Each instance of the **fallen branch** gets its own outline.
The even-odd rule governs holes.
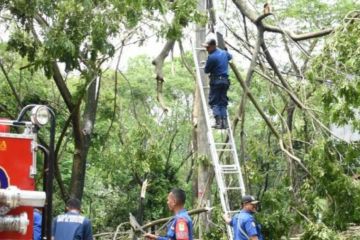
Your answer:
[[[309,39],[316,38],[324,36],[331,34],[334,30],[333,28],[329,28],[313,32],[297,34],[287,30],[283,30],[283,29],[279,27],[266,24],[262,24],[266,32],[271,32],[284,34],[289,36],[292,40],[297,41],[307,40]],[[268,15],[259,16],[249,5],[247,0],[233,0],[233,2],[243,15],[244,15],[251,21],[255,24],[259,23],[259,19],[262,19]]]
[[[165,223],[172,219],[172,217],[167,217],[169,218],[163,218],[155,220],[144,225],[140,228],[145,229],[150,228],[150,227]],[[211,208],[206,207],[204,208],[195,209],[188,211],[188,212],[189,215],[193,215],[198,214],[205,212],[211,211],[213,209]]]
[[[236,77],[244,91],[248,96],[251,101],[257,110],[259,114],[260,114],[271,131],[276,137],[279,141],[280,146],[281,150],[291,158],[295,160],[303,170],[311,176],[309,170],[303,165],[301,160],[289,152],[288,152],[284,146],[282,139],[280,135],[272,124],[269,119],[261,108],[252,94],[244,81],[241,76],[234,63],[230,62],[230,65]]]

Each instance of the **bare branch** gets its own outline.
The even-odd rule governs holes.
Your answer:
[[[251,101],[257,110],[259,114],[260,114],[271,131],[276,137],[279,141],[280,147],[284,153],[285,153],[290,157],[296,161],[304,170],[304,171],[310,175],[310,173],[306,167],[302,164],[301,160],[289,152],[289,150],[288,152],[284,146],[282,138],[270,121],[264,112],[261,108],[243,80],[240,74],[235,65],[231,62],[230,61],[230,65],[235,75],[244,91],[248,96]]]
[[[182,43],[182,41],[180,40],[177,42],[179,43],[179,47],[181,55],[181,59],[184,65],[187,70],[192,76],[194,80],[195,82],[196,80],[196,76],[192,68],[192,66],[191,68],[185,58],[185,54],[184,49]]]
[[[114,75],[114,95],[113,112],[111,118],[111,122],[109,127],[105,135],[105,142],[106,142],[108,138],[114,122],[116,115],[117,100],[118,86],[118,71],[124,47],[124,41],[122,41],[122,43],[119,55],[117,61],[116,67]],[[122,144],[124,144],[122,140],[122,138],[120,138],[121,145]],[[103,151],[105,148],[104,146]],[[106,146],[106,144],[103,145]]]
[[[284,30],[278,27],[268,25],[264,25],[265,31],[271,32],[284,34],[289,36],[292,40],[297,41],[309,40],[310,39],[322,37],[330,34],[335,30],[333,28],[329,28],[322,30],[314,32],[305,33],[301,34],[296,34],[290,31]]]
[[[21,101],[19,95],[18,95],[16,90],[5,69],[1,59],[0,60],[0,67],[8,83],[15,98],[18,104],[18,107],[20,110],[21,106]]]
[[[297,74],[301,76],[302,76],[302,74],[292,55],[288,42],[286,36],[283,36],[284,46],[285,44],[285,49],[288,55],[290,61],[292,65],[292,67],[296,73]]]
[[[299,41],[306,40],[314,38],[322,37],[323,36],[328,35],[333,32],[334,28],[329,28],[322,30],[314,32],[298,34],[292,32],[287,30],[284,30],[278,27],[270,25],[264,24],[263,24],[265,31],[270,32],[285,34],[295,41]],[[236,6],[241,12],[244,15],[251,20],[254,24],[258,23],[259,16],[249,5],[247,0],[233,0],[233,1]]]

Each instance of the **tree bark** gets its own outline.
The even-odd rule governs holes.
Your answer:
[[[198,166],[197,177],[197,201],[199,207],[204,207],[210,200],[210,188],[212,180],[212,174],[211,176],[212,167],[209,163],[210,159],[208,156],[210,155],[208,146],[207,133],[208,129],[205,120],[205,116],[203,107],[201,103],[200,95],[200,91],[204,91],[197,86],[197,94],[195,95],[197,98],[194,102],[195,113],[197,113],[196,120],[196,126],[194,139],[196,144],[195,148],[196,150],[196,156],[199,162]],[[205,40],[206,31],[204,27],[198,25],[196,28],[196,35],[195,44],[198,48]],[[199,221],[199,234],[200,240],[204,232],[208,231],[209,227],[209,223],[205,214],[201,214]],[[198,9],[201,13],[206,11],[206,0],[198,0]],[[206,60],[206,55],[204,51],[197,51],[198,56],[198,61],[201,62]],[[201,70],[201,78],[203,81],[203,86],[208,86],[209,84],[205,73]],[[204,88],[205,95],[207,99],[208,96],[208,90]]]
[[[82,119],[82,124],[80,121],[80,112],[78,112],[76,119],[73,120],[73,124],[75,144],[75,151],[73,161],[71,181],[71,196],[76,198],[81,199],[83,195],[85,179],[87,157],[90,146],[91,141],[91,137],[95,123],[97,109],[101,78],[96,70],[91,70],[93,71],[86,97],[85,107]]]

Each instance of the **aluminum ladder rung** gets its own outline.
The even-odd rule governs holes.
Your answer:
[[[229,214],[235,213],[238,213],[240,211],[238,210],[230,210],[228,211],[225,212]]]
[[[238,174],[238,171],[236,170],[229,171],[231,170],[227,171],[222,171],[223,174]]]
[[[243,188],[239,187],[225,187],[225,190],[240,190]]]
[[[230,143],[216,143],[216,142],[213,144],[218,145],[225,145],[232,146],[232,144]]]
[[[232,149],[225,148],[224,150],[224,148],[218,149],[217,147],[216,151],[221,152],[230,152],[234,150]]]
[[[238,167],[235,165],[220,165],[221,172],[225,174],[227,174],[238,173],[239,171]]]

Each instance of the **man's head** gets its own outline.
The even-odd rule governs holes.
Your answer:
[[[81,203],[79,199],[75,198],[71,198],[67,201],[66,206],[66,210],[68,211],[75,210],[80,211],[81,207]]]
[[[256,212],[257,208],[257,204],[260,202],[256,200],[253,196],[249,195],[244,195],[242,198],[242,208],[245,210],[252,212]]]
[[[186,195],[184,191],[183,190],[178,188],[173,188],[168,195],[167,202],[169,209],[173,212],[175,212],[182,209],[184,207],[186,199]]]
[[[202,44],[202,46],[206,48],[207,52],[209,53],[215,50],[216,48],[216,40],[214,39],[209,39],[209,40]]]

